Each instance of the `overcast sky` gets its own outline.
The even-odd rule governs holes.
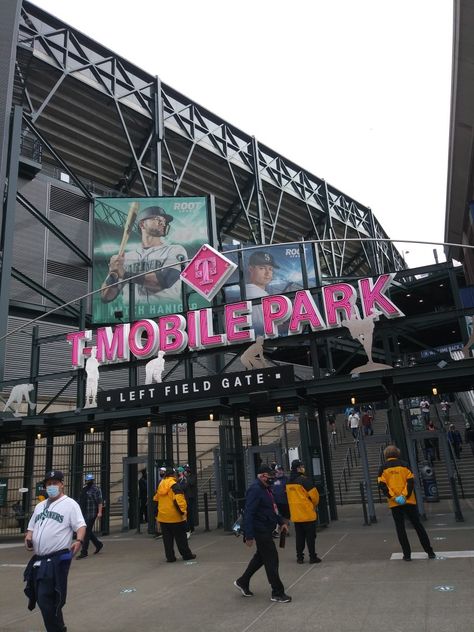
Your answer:
[[[373,209],[375,215],[391,238],[440,242],[444,240],[452,55],[452,0],[242,0],[230,4],[219,0],[134,0],[34,0],[36,4],[155,76],[300,166]],[[434,262],[432,247],[397,244],[398,249],[410,252],[405,256],[410,266]],[[437,246],[442,261],[442,247]]]

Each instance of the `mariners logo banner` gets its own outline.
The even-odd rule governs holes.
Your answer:
[[[202,245],[210,242],[209,211],[209,199],[205,197],[157,197],[153,198],[95,198],[94,210],[93,289],[99,291],[93,295],[92,313],[94,323],[111,323],[157,317],[167,314],[183,312],[183,304],[192,309],[210,306],[206,300],[183,285],[179,277],[185,262],[193,257]]]

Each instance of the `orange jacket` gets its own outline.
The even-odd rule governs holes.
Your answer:
[[[187,503],[183,492],[172,475],[163,479],[160,483],[153,499],[158,502],[158,510],[157,521],[161,523],[177,523],[186,521],[187,513]]]
[[[309,522],[317,520],[316,508],[319,503],[319,493],[311,480],[307,477],[301,474],[293,477],[293,473],[286,485],[286,490],[290,512],[291,522]]]

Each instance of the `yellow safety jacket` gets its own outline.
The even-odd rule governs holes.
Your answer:
[[[176,482],[175,478],[171,476],[163,479],[160,483],[153,499],[158,502],[158,510],[157,521],[161,523],[176,523],[186,521],[187,513],[187,503],[183,491]]]
[[[387,498],[389,507],[391,508],[400,506],[396,503],[395,498],[401,495],[405,496],[407,504],[416,504],[416,499],[414,491],[414,477],[412,472],[406,464],[398,459],[394,458],[389,458],[380,468],[378,476],[378,486]]]
[[[306,522],[315,521],[317,518],[316,508],[319,503],[319,493],[311,480],[302,474],[297,473],[295,477],[292,476],[286,486],[286,490],[290,512],[290,518],[292,522]]]

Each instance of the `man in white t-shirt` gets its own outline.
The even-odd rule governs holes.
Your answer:
[[[46,473],[44,481],[48,498],[37,504],[28,525],[25,541],[26,549],[34,551],[34,555],[25,569],[24,578],[27,583],[25,593],[29,599],[28,607],[31,611],[38,602],[47,632],[64,632],[66,628],[63,621],[62,608],[66,602],[67,578],[72,557],[81,549],[86,530],[86,524],[78,503],[64,494],[64,474],[57,469]],[[77,534],[73,543],[73,533]]]
[[[353,410],[348,416],[348,423],[355,441],[358,441],[359,428],[360,424],[360,416],[358,412]]]

